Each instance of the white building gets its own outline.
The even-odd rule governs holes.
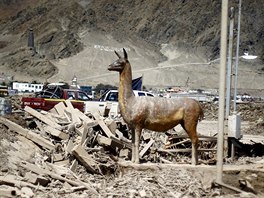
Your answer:
[[[17,90],[19,92],[38,92],[42,90],[44,85],[42,84],[37,84],[25,83],[17,82],[13,82],[13,86],[12,89]]]

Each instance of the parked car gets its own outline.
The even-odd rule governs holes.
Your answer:
[[[90,101],[91,99],[86,93],[77,89],[64,89],[60,87],[50,87],[40,92],[36,93],[34,97],[22,97],[21,101],[22,103],[22,107],[23,109],[26,105],[34,109],[45,110],[47,111],[51,109],[57,104],[60,102],[63,102],[68,99],[71,100],[73,107],[78,109],[83,112],[85,112],[85,101]]]
[[[105,92],[99,100],[100,101],[86,101],[85,104],[86,104],[85,107],[86,108],[85,112],[99,112],[101,115],[106,116],[114,117],[119,115],[118,98],[118,90],[110,90],[106,92]],[[133,90],[134,93],[136,97],[140,97],[145,96],[154,97],[154,94],[145,91],[141,91]]]

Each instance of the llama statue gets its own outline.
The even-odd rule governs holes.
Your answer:
[[[132,71],[131,66],[128,60],[127,52],[123,48],[124,57],[121,57],[115,50],[115,53],[118,57],[118,59],[107,67],[109,71],[115,71],[119,72],[119,90],[118,99],[120,111],[123,118],[132,132],[132,162],[139,163],[139,144],[142,130],[147,129],[159,132],[165,132],[179,124],[180,124],[187,133],[192,143],[192,165],[198,165],[198,158],[197,149],[199,141],[196,130],[198,122],[203,118],[203,111],[198,101],[189,98],[173,99],[158,97],[135,97],[132,88]]]

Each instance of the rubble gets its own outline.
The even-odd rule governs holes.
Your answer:
[[[242,133],[246,134],[255,135],[263,135],[264,133],[264,103],[262,102],[248,102],[246,103],[241,103],[237,104],[236,108],[236,112],[241,115],[241,121],[246,121],[250,123],[250,127],[249,128],[242,131]],[[204,115],[206,120],[217,120],[218,116],[218,103],[203,103],[201,104],[203,108],[204,109],[205,109]],[[231,110],[230,108],[231,114],[233,111],[233,106],[231,106]]]
[[[25,118],[29,126],[23,127],[5,117],[0,117],[0,123],[8,128],[8,130],[18,134],[33,142],[36,146],[40,148],[39,153],[42,157],[34,162],[22,161],[17,164],[18,168],[24,168],[25,173],[22,178],[10,174],[0,177],[0,181],[1,185],[14,186],[20,188],[13,190],[6,189],[3,193],[11,195],[19,195],[27,197],[32,197],[35,190],[40,191],[45,187],[50,185],[54,179],[64,183],[68,183],[69,190],[59,191],[63,193],[87,190],[92,194],[98,196],[98,190],[94,186],[79,179],[72,178],[76,171],[78,166],[84,167],[88,173],[102,175],[113,174],[117,174],[119,154],[129,160],[129,155],[131,151],[131,141],[125,137],[123,133],[118,130],[118,126],[124,125],[123,121],[106,120],[98,114],[91,115],[87,116],[78,110],[73,108],[70,103],[66,102],[67,107],[61,102],[48,112],[42,111],[37,111],[29,107],[25,107]],[[146,153],[149,148],[154,142],[154,139],[143,150],[142,156]],[[138,193],[145,196],[144,189]],[[122,126],[123,129],[127,127]]]
[[[191,170],[178,166],[171,168],[176,163],[190,164],[190,142],[186,139],[182,139],[177,136],[180,141],[175,143],[175,134],[173,130],[166,133],[157,133],[146,130],[142,136],[140,157],[143,162],[152,162],[158,164],[154,166],[147,163],[139,165],[130,163],[131,151],[131,135],[126,125],[121,118],[109,119],[95,113],[86,115],[69,105],[60,103],[48,112],[38,111],[26,106],[24,113],[18,109],[19,118],[14,120],[15,116],[0,117],[0,128],[11,134],[16,133],[17,140],[6,142],[16,148],[18,153],[17,160],[13,162],[14,166],[11,171],[9,165],[1,166],[0,179],[0,192],[6,196],[37,197],[48,197],[49,192],[61,197],[105,197],[209,197],[213,193],[197,177],[194,178]],[[8,151],[8,155],[15,155],[14,151]],[[162,164],[172,165],[167,167],[159,166]],[[175,145],[183,146],[175,149]],[[251,192],[256,193],[252,189],[250,185]]]

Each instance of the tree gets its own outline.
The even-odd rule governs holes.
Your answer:
[[[115,89],[116,91],[117,87],[115,86],[113,86],[108,84],[104,84],[100,83],[99,85],[98,83],[94,89],[95,93],[96,96],[100,96],[100,95],[108,90]]]

